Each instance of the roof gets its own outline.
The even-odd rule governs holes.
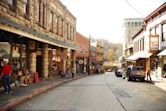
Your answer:
[[[137,35],[138,35],[143,31],[143,27],[142,27],[135,32],[133,37],[131,38],[133,39],[137,37]]]
[[[158,16],[162,13],[166,11],[166,2],[164,2],[164,3],[151,13],[147,16],[144,20],[145,23],[149,22],[152,18],[154,18]]]

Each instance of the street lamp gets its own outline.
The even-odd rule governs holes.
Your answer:
[[[89,35],[89,51],[88,64],[88,75],[90,75],[90,66],[91,62],[90,55],[90,43],[91,37]]]

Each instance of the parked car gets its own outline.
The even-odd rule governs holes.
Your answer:
[[[122,69],[118,69],[115,71],[115,75],[118,77],[122,77],[123,73],[123,70]]]
[[[112,72],[112,69],[108,69],[107,72]]]
[[[139,79],[142,81],[144,81],[145,77],[145,73],[143,67],[141,66],[129,66],[127,69],[126,75],[128,80],[129,81]]]

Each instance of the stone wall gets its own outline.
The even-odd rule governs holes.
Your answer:
[[[0,16],[21,25],[38,32],[54,37],[59,40],[65,41],[70,43],[75,44],[76,24],[76,19],[68,10],[59,0],[28,0],[28,3],[27,12],[25,15],[24,10],[24,0],[13,0],[17,2],[14,2],[13,5],[11,5],[6,1],[8,0],[0,0]],[[49,21],[50,19],[50,12],[54,13],[53,14],[53,29],[51,32],[50,27]],[[59,20],[60,18],[63,22],[61,27],[59,26],[58,26],[60,22]],[[56,19],[55,17],[59,18],[56,24]],[[68,25],[68,29],[67,27]],[[68,38],[67,36],[68,34]]]

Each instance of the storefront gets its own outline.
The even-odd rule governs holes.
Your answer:
[[[166,49],[165,49],[158,54],[159,60],[159,64],[158,71],[161,75],[162,77],[166,78]]]

